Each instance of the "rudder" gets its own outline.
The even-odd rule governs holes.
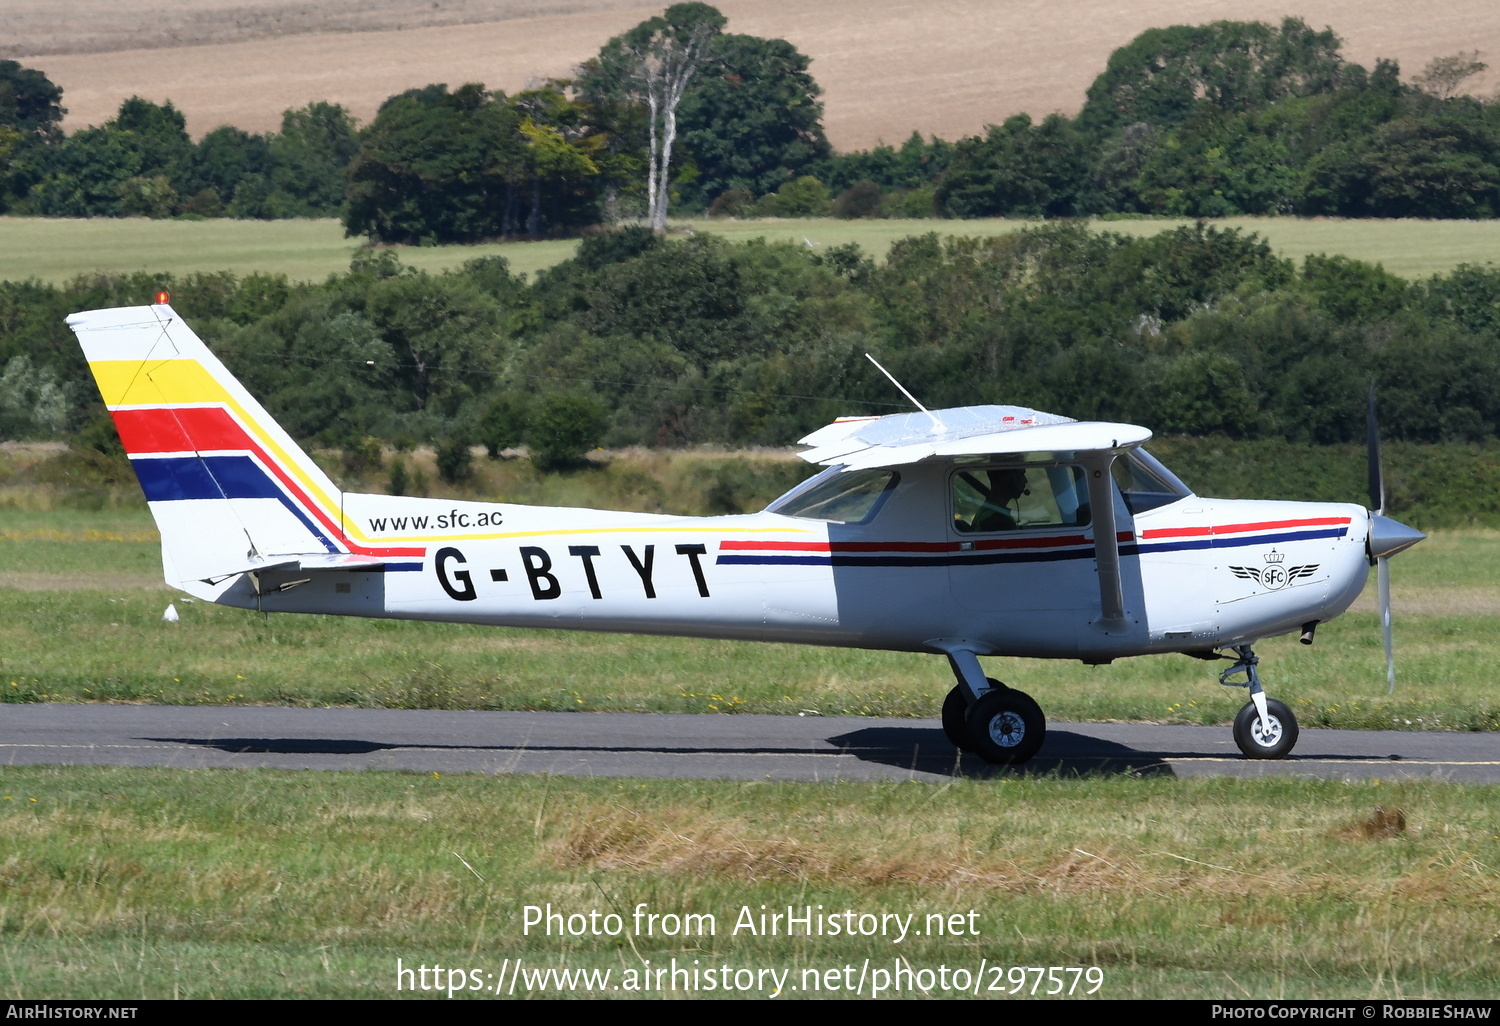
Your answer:
[[[161,535],[165,575],[169,584],[211,598],[224,578],[290,554],[348,553],[341,522],[342,492],[252,397],[169,305],[159,305],[74,313],[66,321],[77,337],[142,487]]]

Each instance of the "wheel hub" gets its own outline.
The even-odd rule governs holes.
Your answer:
[[[1007,748],[1017,747],[1025,739],[1026,727],[1023,717],[1014,712],[1006,711],[992,718],[988,726],[990,738],[996,745]]]
[[[1268,716],[1264,722],[1257,718],[1252,726],[1252,734],[1256,741],[1263,746],[1269,748],[1276,746],[1282,738],[1282,726],[1279,719],[1274,716]]]

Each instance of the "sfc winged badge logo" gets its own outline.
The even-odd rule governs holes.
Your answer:
[[[1275,591],[1301,578],[1309,577],[1317,571],[1320,564],[1311,564],[1287,567],[1283,565],[1285,556],[1274,549],[1264,555],[1265,566],[1261,568],[1241,566],[1230,566],[1229,569],[1236,577],[1253,580],[1269,591]]]

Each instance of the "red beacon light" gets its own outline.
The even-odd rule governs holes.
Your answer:
[[[155,294],[154,303],[158,305],[165,305],[170,303],[170,295],[168,291],[164,290],[160,290]]]

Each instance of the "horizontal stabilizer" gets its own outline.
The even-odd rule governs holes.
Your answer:
[[[269,557],[263,560],[247,562],[243,565],[204,577],[205,583],[216,584],[243,573],[295,572],[329,570],[369,572],[386,568],[387,560],[373,557],[343,553],[310,553]]]

